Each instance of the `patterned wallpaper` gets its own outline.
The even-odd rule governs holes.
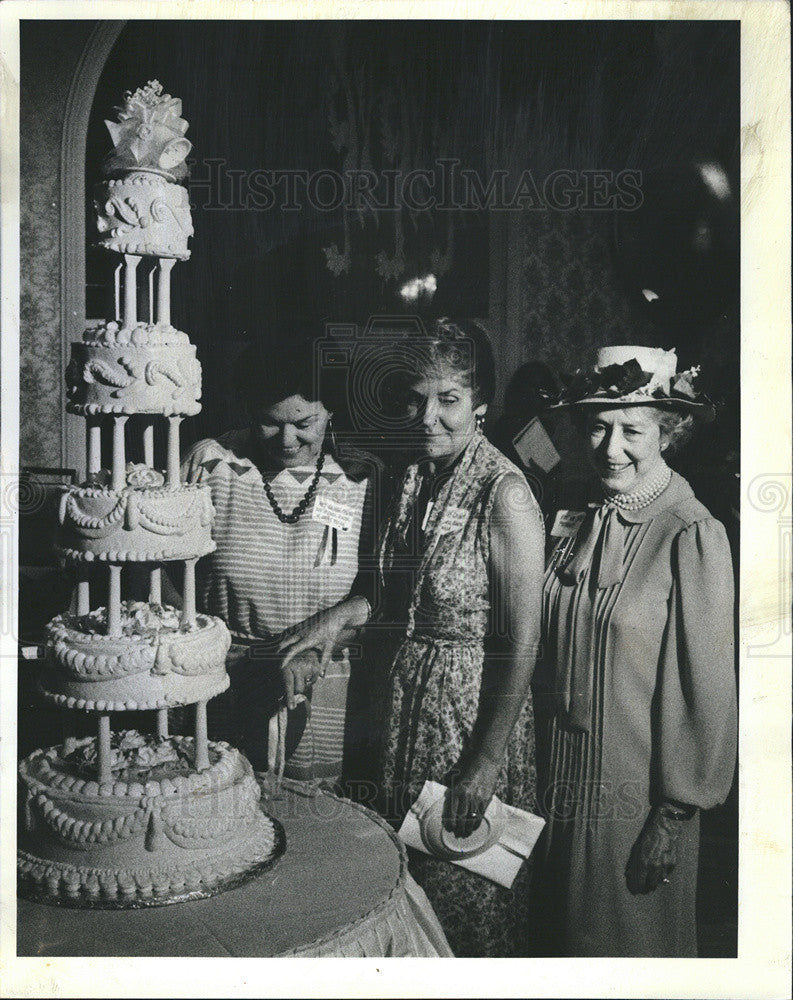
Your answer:
[[[652,344],[652,333],[633,312],[614,265],[609,240],[612,217],[603,213],[561,211],[525,212],[516,220],[502,220],[500,230],[506,234],[505,246],[491,255],[492,285],[503,290],[490,315],[496,359],[498,389],[493,412],[496,417],[503,412],[503,393],[514,372],[526,361],[544,362],[558,375],[592,363],[598,347],[616,343]],[[544,420],[563,461],[557,475],[563,481],[576,480],[587,467],[581,441],[566,415]],[[498,433],[515,432],[514,414],[506,413],[507,423]]]
[[[20,464],[61,466],[61,431],[63,419],[61,380],[60,179],[61,138],[67,97],[73,73],[94,22],[60,22],[56,32],[47,21],[28,21],[21,24],[20,176],[21,188],[20,277]]]
[[[592,361],[598,347],[618,343],[649,344],[652,338],[632,314],[627,297],[620,285],[612,260],[608,239],[611,216],[585,211],[569,213],[548,211],[524,214],[519,233],[519,295],[521,323],[520,336],[526,360],[542,360],[557,372],[571,371]]]

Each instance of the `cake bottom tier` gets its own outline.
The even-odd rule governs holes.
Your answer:
[[[117,762],[113,782],[99,785],[85,769],[93,748],[93,739],[82,740],[77,752],[64,756],[61,746],[36,751],[19,764],[21,800],[17,866],[19,895],[66,907],[131,908],[169,904],[213,895],[242,883],[272,865],[286,847],[282,828],[261,809],[260,790],[249,763],[237,750],[222,742],[209,744],[210,767],[198,773],[191,767],[193,740],[187,737],[154,738],[137,736],[136,752]]]

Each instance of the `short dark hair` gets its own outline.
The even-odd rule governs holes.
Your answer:
[[[323,399],[320,380],[316,377],[314,339],[310,337],[287,338],[281,343],[258,341],[249,344],[238,357],[233,368],[233,385],[245,410],[250,414],[298,394],[308,401],[319,400],[330,409],[330,400]]]

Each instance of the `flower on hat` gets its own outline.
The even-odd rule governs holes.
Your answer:
[[[559,396],[541,389],[541,395],[549,399],[557,399],[561,403],[571,403],[586,398],[602,394],[609,398],[618,398],[633,392],[647,385],[651,380],[651,374],[643,371],[635,358],[624,363],[610,365],[599,371],[589,372],[580,369],[570,378],[561,377],[566,384]]]
[[[651,380],[653,374],[643,371],[636,359],[632,359],[622,364],[615,364],[607,366],[599,372],[600,386],[605,391],[607,396],[622,396],[639,389],[648,384]]]
[[[693,400],[697,398],[698,394],[695,384],[698,378],[700,371],[700,366],[695,366],[690,369],[677,375],[672,382],[670,386],[670,394],[684,397]]]
[[[600,401],[604,403],[647,404],[677,401],[700,408],[704,419],[709,420],[714,417],[716,404],[698,388],[699,365],[675,374],[676,352],[653,348],[623,346],[602,349],[599,353],[600,366],[590,370],[579,369],[571,376],[561,375],[563,389],[558,393],[540,389],[540,394],[553,408]],[[635,351],[639,357],[631,356]]]

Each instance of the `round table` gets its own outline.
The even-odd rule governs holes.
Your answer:
[[[70,909],[22,900],[18,902],[17,952],[19,956],[88,956],[145,957],[243,956],[247,957],[304,956],[452,956],[451,951],[425,895],[408,874],[405,848],[389,826],[370,810],[307,785],[292,782],[267,803],[267,810],[284,825],[287,850],[271,869],[242,886],[208,899],[137,910]]]

